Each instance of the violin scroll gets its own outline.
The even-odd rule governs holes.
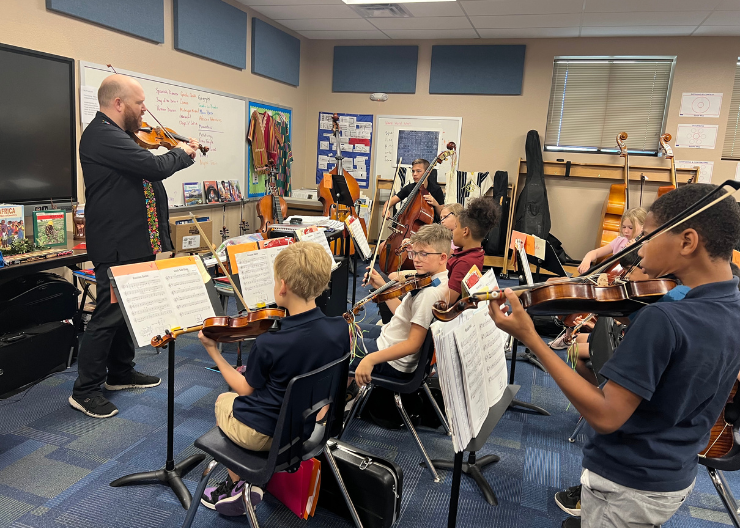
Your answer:
[[[176,336],[167,329],[164,336],[158,335],[151,339],[151,346],[155,348],[166,348],[169,343],[175,340]]]
[[[670,159],[674,157],[672,150],[668,142],[671,141],[672,137],[670,133],[665,133],[660,136],[660,147],[664,154],[664,159]]]
[[[617,136],[616,141],[618,146],[620,150],[620,157],[627,157],[627,149],[624,143],[628,138],[628,134],[625,132],[620,132]]]

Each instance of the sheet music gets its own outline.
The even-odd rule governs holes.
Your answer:
[[[367,260],[372,256],[372,252],[370,248],[366,237],[359,220],[353,217],[348,217],[346,224],[347,224],[351,235],[354,241],[356,246],[360,249],[362,260]]]
[[[487,291],[494,291],[499,289],[499,287],[493,267],[487,271],[473,287],[471,292],[471,294],[476,293]]]
[[[453,332],[459,356],[465,383],[465,398],[470,424],[470,430],[473,437],[477,435],[486,419],[489,408],[485,389],[486,379],[484,371],[481,367],[483,356],[476,323],[473,317],[466,317]]]
[[[153,337],[179,325],[165,281],[160,274],[160,270],[153,270],[144,272],[119,276],[115,278],[120,300],[125,308],[138,347],[149,345]]]
[[[508,382],[507,377],[507,369],[502,332],[498,329],[489,315],[486,306],[485,310],[477,309],[472,319],[477,327],[478,339],[481,346],[482,358],[482,364],[484,368],[486,399],[489,408],[497,403],[503,395]]]
[[[162,269],[159,273],[165,283],[171,298],[178,321],[178,326],[184,329],[202,324],[205,319],[216,315],[197,266],[193,264]]]
[[[250,309],[255,309],[260,305],[266,305],[275,304],[274,291],[274,261],[279,252],[290,246],[279,246],[271,248],[239,253],[235,255],[243,297]]]
[[[326,236],[323,230],[319,230],[314,232],[306,233],[299,233],[298,237],[300,241],[312,242],[317,243],[323,247],[331,259],[332,265],[331,269],[333,271],[339,267],[339,263],[335,262],[332,251],[326,239]]]

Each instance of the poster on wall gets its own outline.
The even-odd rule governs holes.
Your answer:
[[[682,96],[679,116],[694,117],[719,118],[721,109],[722,97],[723,93],[683,93]]]
[[[292,109],[271,105],[255,101],[249,101],[248,108],[249,121],[248,134],[251,129],[253,112],[257,111],[260,115],[261,121],[255,124],[254,133],[262,133],[266,145],[271,139],[270,134],[280,134],[280,129],[287,130],[287,141],[282,145],[277,145],[278,186],[282,191],[285,187],[286,169],[289,175],[290,162],[286,161],[286,154],[280,151],[287,148],[286,152],[290,154],[290,141],[292,126]],[[264,195],[267,178],[265,174],[260,174],[255,168],[255,162],[251,144],[248,151],[247,197],[260,197]],[[287,184],[288,188],[290,183],[288,178]],[[269,119],[264,118],[266,113]],[[281,125],[281,118],[284,125]],[[271,132],[270,127],[273,127]]]
[[[341,147],[343,169],[351,174],[357,181],[360,188],[368,188],[369,184],[370,159],[373,134],[373,115],[338,113],[339,119],[339,140]],[[332,113],[320,112],[319,119],[316,180],[317,184],[321,182],[324,174],[330,172],[336,164],[336,141],[333,135]]]

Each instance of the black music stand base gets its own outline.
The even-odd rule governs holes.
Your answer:
[[[517,359],[521,358],[535,365],[545,372],[545,370],[532,353],[525,348],[525,352],[513,354],[512,351],[518,351],[519,345],[518,340],[514,339],[510,350],[505,353],[506,359],[511,361],[509,382],[510,386],[514,384],[514,379]],[[523,409],[537,413],[544,416],[550,416],[550,413],[543,408],[530,403],[512,399],[509,408],[513,410],[521,411]]]
[[[164,469],[137,473],[121,477],[111,482],[110,486],[115,487],[147,481],[157,480],[171,488],[180,501],[184,509],[189,509],[192,499],[189,491],[183,482],[181,477],[206,458],[205,454],[192,455],[175,465],[173,452],[174,430],[174,386],[175,356],[175,340],[168,343],[168,377],[167,432],[167,457]]]
[[[531,353],[528,349],[524,349],[526,351],[517,353],[517,361],[524,361],[529,363],[543,371],[546,371],[535,355]],[[506,352],[506,359],[511,361],[512,357],[511,352]]]
[[[476,460],[476,456],[475,452],[470,452],[468,458],[468,462],[462,462],[460,470],[461,472],[470,476],[476,483],[485,499],[489,504],[494,506],[498,505],[497,498],[490,485],[482,474],[482,470],[487,466],[491,464],[496,463],[500,460],[500,456],[489,454],[482,457]],[[433,460],[432,463],[437,469],[455,470],[455,461],[451,462],[442,460]]]

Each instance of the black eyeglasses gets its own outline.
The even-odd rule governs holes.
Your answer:
[[[448,214],[441,217],[440,218],[440,222],[444,221],[444,220],[450,216],[455,216],[455,213],[453,212],[448,213]]]
[[[439,252],[437,253],[427,252],[418,252],[411,250],[407,251],[407,253],[408,259],[414,260],[418,256],[420,260],[424,260],[430,255],[439,255],[443,253]]]

